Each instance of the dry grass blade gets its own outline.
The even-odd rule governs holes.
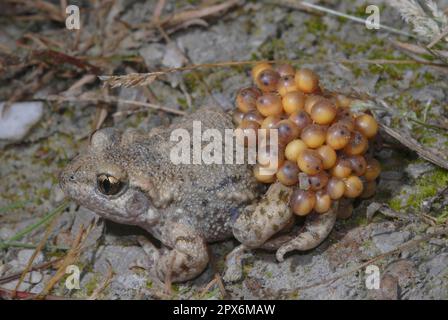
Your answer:
[[[58,216],[57,215],[52,218],[52,219],[49,226],[48,226],[44,236],[35,250],[27,263],[27,264],[21,275],[17,284],[14,290],[15,294],[24,280],[30,269],[35,259],[39,252],[41,252],[51,233],[55,225]]]
[[[411,137],[403,134],[396,130],[392,128],[380,123],[380,127],[388,134],[410,149],[414,151],[421,157],[430,162],[434,164],[448,170],[448,160],[444,159],[441,155],[436,154],[435,152],[430,150]]]
[[[157,24],[164,28],[168,28],[173,27],[177,25],[182,24],[191,20],[195,20],[210,16],[215,15],[221,12],[226,11],[233,7],[237,5],[242,1],[239,0],[230,0],[223,3],[202,8],[193,10],[188,10],[182,12],[160,20]]]
[[[154,104],[136,101],[118,99],[111,96],[97,97],[92,98],[78,97],[67,97],[51,95],[42,100],[50,101],[65,102],[80,102],[103,103],[119,103],[149,108],[149,109],[158,110],[178,115],[184,115],[187,114],[183,111]]]
[[[265,2],[277,5],[289,7],[289,8],[302,10],[304,9],[313,10],[318,12],[322,12],[346,19],[365,25],[367,19],[358,17],[341,12],[322,6],[304,1],[295,1],[287,0],[277,1],[263,0]],[[393,33],[409,37],[416,37],[409,33],[381,24],[380,29]]]
[[[45,262],[34,266],[29,269],[28,272],[38,270],[42,270],[52,266],[62,261],[63,258],[58,258],[51,261]],[[23,274],[24,270],[8,275],[4,276],[5,277],[0,278],[0,284],[7,283],[19,278]]]
[[[38,298],[38,294],[28,293],[30,292],[17,291],[9,290],[4,288],[0,288],[0,298],[5,299],[14,299],[29,300]],[[45,295],[45,300],[75,300],[77,299],[68,298],[60,296],[48,295],[46,297]]]
[[[70,249],[60,264],[60,265],[54,276],[49,280],[43,289],[36,298],[39,299],[43,299],[50,293],[53,288],[62,278],[66,273],[66,267],[76,262],[81,252],[82,246],[93,226],[92,222],[86,229],[81,225],[79,232],[74,240]]]
[[[392,0],[388,3],[399,12],[406,23],[411,24],[414,32],[421,37],[427,39],[432,40],[431,43],[440,41],[443,37],[443,31],[448,25],[448,16],[438,8],[436,4],[431,0],[422,1],[408,0]]]
[[[141,86],[145,86],[149,85],[156,80],[158,76],[163,75],[170,72],[155,72],[151,73],[144,74],[138,73],[134,73],[122,76],[99,76],[99,79],[105,82],[105,83],[113,88],[122,86],[126,88],[131,87]]]
[[[96,300],[101,293],[108,287],[111,282],[114,275],[115,275],[113,271],[112,267],[109,261],[107,261],[108,265],[108,272],[104,281],[101,286],[97,287],[94,291],[87,299],[88,300]]]
[[[397,41],[391,41],[392,44],[397,48],[401,50],[402,50],[416,54],[422,55],[423,54],[427,54],[428,50],[425,48],[421,46],[414,44]],[[448,58],[448,51],[444,50],[433,50],[436,54],[445,58]]]

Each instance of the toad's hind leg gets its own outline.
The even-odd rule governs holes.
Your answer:
[[[292,192],[291,188],[285,186],[278,182],[271,185],[266,193],[256,207],[249,207],[244,210],[234,223],[233,228],[233,233],[236,239],[240,241],[246,248],[257,248],[278,232],[288,225],[293,217],[293,214],[289,206],[289,199]]]
[[[243,243],[226,256],[226,270],[223,279],[227,282],[231,282],[239,280],[242,276],[242,268],[243,260],[247,252],[251,249],[262,247],[265,242],[288,225],[294,217],[289,206],[289,197],[292,192],[290,188],[285,186],[280,183],[273,183],[257,206],[251,206],[246,208],[241,214],[235,222],[233,226],[233,233],[236,239]]]
[[[286,243],[280,246],[276,253],[276,257],[279,262],[284,261],[284,255],[289,252],[295,250],[304,251],[312,249],[316,247],[325,240],[325,239],[330,233],[334,226],[337,215],[337,204],[335,204],[329,211],[323,214],[319,214],[315,213],[307,216],[303,230],[299,235]]]

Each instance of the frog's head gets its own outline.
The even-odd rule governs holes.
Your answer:
[[[133,131],[122,133],[114,128],[107,128],[96,131],[91,137],[90,144],[85,153],[79,155],[66,166],[60,175],[60,185],[66,195],[105,218],[120,223],[147,226],[155,224],[159,218],[159,214],[151,199],[153,190],[150,180],[143,177],[141,173],[136,171],[131,164],[139,160],[139,154],[130,152],[130,146],[135,135]]]

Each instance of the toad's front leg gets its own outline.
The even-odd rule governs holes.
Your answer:
[[[173,249],[161,254],[159,261],[156,261],[155,270],[158,277],[163,281],[165,280],[167,275],[168,275],[172,282],[181,282],[189,280],[199,275],[206,267],[209,260],[208,251],[204,239],[198,233],[188,226],[178,224],[174,224],[166,229],[170,230],[170,239],[165,243]]]

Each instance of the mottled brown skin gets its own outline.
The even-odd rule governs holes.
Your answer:
[[[192,137],[192,121],[201,121],[203,131],[208,128],[217,129],[223,133],[225,129],[233,128],[231,117],[218,109],[210,108],[202,108],[195,113],[185,117],[167,128],[157,128],[147,133],[141,133],[134,130],[128,130],[122,133],[112,128],[102,129],[93,134],[88,150],[74,159],[62,172],[60,178],[61,187],[68,196],[105,218],[120,223],[140,226],[149,232],[170,250],[157,250],[153,245],[150,250],[154,261],[154,269],[158,277],[163,280],[169,275],[172,281],[183,281],[194,278],[204,270],[209,260],[206,243],[222,240],[234,236],[243,244],[234,252],[238,253],[251,248],[263,247],[270,248],[268,239],[292,223],[293,215],[287,203],[291,190],[278,183],[272,184],[264,197],[266,186],[260,184],[255,181],[250,166],[233,164],[207,165],[174,165],[170,159],[170,151],[179,142],[170,140],[171,131],[180,127],[189,131]],[[114,195],[104,195],[98,186],[98,177],[104,174],[110,175],[121,182],[120,191]],[[290,237],[274,243],[277,248],[286,242],[294,240]],[[236,280],[235,272],[230,272],[229,280]],[[285,252],[300,248],[290,246]],[[230,265],[234,261],[228,258]],[[203,147],[209,143],[204,141]]]

